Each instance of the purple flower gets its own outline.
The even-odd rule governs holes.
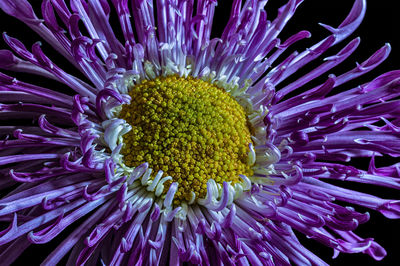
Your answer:
[[[30,73],[59,86],[44,87],[25,82],[0,72],[0,119],[5,121],[0,126],[0,164],[1,180],[0,219],[7,224],[0,232],[0,257],[3,264],[11,264],[32,244],[54,243],[59,235],[65,237],[50,252],[42,265],[54,265],[63,260],[69,264],[86,265],[179,265],[185,262],[204,265],[326,265],[323,261],[300,243],[295,234],[300,233],[334,250],[334,258],[341,253],[364,253],[380,261],[387,253],[373,238],[363,238],[354,233],[355,228],[369,220],[369,213],[357,212],[357,206],[372,209],[391,219],[400,219],[400,200],[383,198],[335,185],[341,180],[400,190],[400,163],[376,166],[375,160],[400,157],[400,71],[389,72],[359,86],[343,91],[336,88],[372,70],[387,58],[391,47],[387,44],[351,70],[335,76],[330,71],[351,55],[361,42],[359,38],[349,41],[336,54],[325,56],[325,51],[346,39],[360,24],[366,12],[366,0],[356,0],[349,14],[337,28],[322,24],[331,34],[304,51],[288,54],[288,48],[311,35],[306,31],[301,31],[282,41],[278,37],[303,0],[290,0],[280,9],[276,18],[269,22],[264,8],[266,0],[233,1],[229,20],[220,37],[211,38],[216,0],[111,0],[46,0],[42,1],[40,19],[27,0],[0,0],[0,7],[4,12],[21,20],[81,73],[73,75],[62,69],[38,42],[29,49],[11,34],[2,34],[11,50],[0,50],[0,68],[10,72]],[[312,70],[287,83],[301,69],[323,55],[325,60]],[[368,169],[357,168],[353,158],[370,159]],[[324,82],[310,89],[304,89],[321,77],[326,77]],[[116,14],[120,27],[108,22]]]

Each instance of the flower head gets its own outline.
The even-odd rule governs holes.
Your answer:
[[[360,25],[366,10],[366,0],[356,0],[348,16],[337,28],[322,24],[331,34],[302,52],[283,57],[288,48],[311,34],[302,30],[282,42],[278,37],[303,0],[290,0],[280,9],[276,18],[269,22],[264,7],[268,1],[234,0],[229,20],[220,37],[212,39],[211,34],[217,0],[111,0],[43,0],[41,7],[42,19],[38,18],[28,0],[0,0],[0,7],[4,12],[21,20],[82,73],[73,76],[56,64],[36,42],[29,50],[18,40],[4,33],[4,40],[12,50],[0,50],[0,68],[15,72],[29,73],[55,81],[72,90],[73,94],[24,82],[0,72],[0,117],[7,117],[6,124],[0,127],[0,188],[5,192],[0,201],[0,219],[10,224],[0,232],[1,257],[4,264],[11,264],[29,245],[51,242],[60,234],[72,229],[44,261],[42,265],[55,265],[65,258],[78,265],[102,263],[108,265],[176,265],[186,263],[207,265],[325,265],[321,259],[301,245],[296,236],[298,232],[333,249],[335,258],[340,253],[366,253],[378,261],[386,255],[385,250],[371,238],[362,238],[352,232],[370,216],[346,205],[362,206],[379,212],[391,219],[400,218],[400,200],[381,198],[335,185],[328,180],[342,180],[400,189],[399,163],[383,167],[374,166],[375,156],[400,157],[399,119],[400,71],[388,72],[367,83],[342,92],[336,92],[337,87],[372,70],[389,56],[390,46],[386,45],[352,70],[336,76],[327,73],[351,55],[360,43],[358,38],[349,42],[335,55],[326,57],[323,63],[287,85],[284,81],[347,37]],[[358,169],[350,161],[359,157],[372,158],[368,170]],[[121,36],[116,35],[117,26],[108,22],[113,11],[119,16]],[[326,81],[311,89],[301,89],[320,76],[326,76]]]

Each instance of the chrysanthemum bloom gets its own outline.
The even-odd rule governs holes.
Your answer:
[[[64,71],[49,58],[37,42],[29,50],[18,40],[7,34],[2,36],[13,51],[0,50],[0,67],[10,71],[27,72],[58,81],[75,91],[75,96],[24,82],[0,73],[0,117],[10,122],[0,127],[3,138],[0,144],[1,188],[5,193],[0,202],[0,218],[10,224],[0,232],[1,263],[10,264],[30,245],[50,242],[66,229],[73,228],[44,261],[42,265],[54,265],[67,255],[69,264],[144,265],[177,265],[185,262],[204,265],[249,265],[326,264],[300,244],[293,232],[299,232],[333,249],[336,257],[339,253],[366,253],[378,261],[386,255],[385,250],[371,238],[363,239],[352,231],[370,218],[368,213],[360,213],[345,204],[359,205],[379,212],[391,219],[400,217],[400,202],[342,188],[324,181],[330,179],[364,183],[399,189],[399,164],[380,168],[374,165],[374,156],[400,156],[400,70],[386,73],[363,85],[336,94],[335,88],[373,69],[387,57],[390,47],[386,45],[355,68],[338,76],[328,75],[329,71],[348,57],[358,47],[359,39],[350,40],[337,55],[327,57],[321,65],[288,85],[280,86],[285,79],[347,37],[358,27],[365,13],[366,1],[356,0],[348,17],[336,28],[323,25],[332,34],[304,51],[281,59],[281,54],[294,43],[311,35],[303,30],[283,42],[277,37],[303,0],[290,0],[281,8],[273,21],[268,21],[264,7],[267,1],[233,1],[230,18],[220,38],[210,39],[216,0],[111,0],[70,0],[46,0],[42,2],[42,19],[38,18],[27,0],[0,0],[2,10],[26,23],[82,73],[79,78]],[[354,157],[371,157],[368,171],[360,170],[347,164]],[[110,8],[116,8],[123,36],[115,36],[116,25],[109,25]],[[326,81],[313,89],[297,93],[303,86],[321,75],[326,75]]]

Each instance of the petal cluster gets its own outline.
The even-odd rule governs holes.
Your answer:
[[[330,34],[302,52],[295,52],[282,59],[282,55],[295,43],[311,36],[308,31],[300,31],[282,42],[278,37],[303,0],[289,0],[279,9],[277,17],[270,21],[265,10],[266,0],[234,0],[228,22],[219,38],[210,38],[217,0],[42,0],[40,19],[27,0],[0,0],[0,8],[6,13],[24,22],[80,72],[79,77],[72,75],[51,60],[38,42],[28,48],[20,41],[4,32],[3,37],[11,50],[0,50],[0,68],[7,72],[0,74],[0,119],[6,121],[0,125],[0,220],[9,224],[0,231],[0,259],[5,265],[12,264],[31,244],[43,244],[54,240],[67,229],[73,228],[44,261],[42,265],[55,265],[64,258],[69,264],[94,265],[101,263],[108,265],[178,265],[186,262],[205,265],[326,265],[321,259],[301,245],[294,232],[298,232],[333,249],[335,258],[340,253],[365,253],[379,261],[386,255],[385,250],[371,238],[362,238],[352,231],[369,220],[369,214],[357,212],[357,205],[379,212],[389,219],[400,219],[400,200],[383,198],[337,186],[331,179],[400,189],[400,164],[376,167],[375,156],[400,157],[400,71],[387,72],[362,85],[341,92],[336,88],[372,70],[387,58],[391,47],[387,44],[351,70],[336,76],[329,72],[351,55],[361,42],[359,38],[350,41],[336,54],[325,57],[322,64],[285,86],[285,81],[303,67],[321,57],[330,48],[345,40],[360,24],[366,12],[366,0],[356,0],[349,14],[337,28],[323,25]],[[207,196],[203,199],[176,207],[172,203],[180,183],[174,182],[167,187],[165,196],[161,197],[166,179],[159,171],[156,178],[150,180],[151,166],[146,162],[134,168],[124,165],[122,136],[133,128],[118,116],[123,104],[130,104],[129,88],[143,81],[171,75],[199,78],[225,89],[251,114],[247,117],[255,130],[250,146],[249,160],[254,166],[254,176],[239,175],[243,181],[239,186],[225,182],[221,185],[210,179],[207,184]],[[9,72],[29,73],[52,80],[73,91],[73,95],[17,80]],[[351,166],[351,160],[358,157],[372,159],[367,170]],[[317,78],[326,76],[326,81],[308,90],[301,90]],[[112,9],[118,16],[120,26],[109,23]]]

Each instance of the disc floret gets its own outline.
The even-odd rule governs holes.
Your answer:
[[[132,87],[129,93],[132,99],[130,105],[124,105],[119,116],[132,126],[132,130],[123,136],[124,142],[123,152],[125,165],[135,167],[147,161],[154,174],[160,170],[173,178],[170,182],[177,182],[179,185],[175,195],[174,204],[191,201],[194,192],[195,197],[205,198],[207,194],[207,181],[212,178],[218,185],[226,181],[233,184],[241,182],[239,175],[252,175],[251,167],[248,163],[248,147],[251,142],[251,135],[246,113],[242,106],[227,92],[211,83],[192,77],[166,76],[168,77],[158,77],[152,80],[144,80],[140,83]]]

